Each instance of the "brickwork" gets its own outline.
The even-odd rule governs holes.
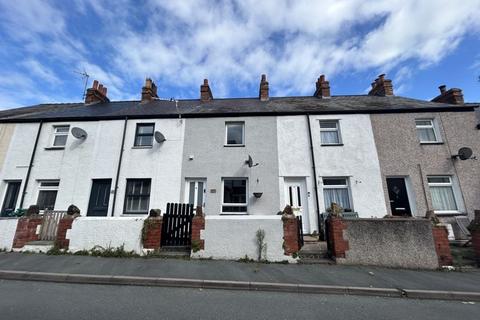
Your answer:
[[[13,248],[22,248],[27,242],[34,241],[39,241],[39,236],[36,232],[38,226],[42,224],[43,220],[43,216],[32,216],[30,217],[23,217],[19,219],[13,243]]]
[[[328,223],[328,238],[330,253],[331,256],[335,258],[345,258],[345,254],[349,247],[348,241],[344,240],[343,232],[346,228],[346,225],[343,220],[339,217],[331,217],[330,215]]]
[[[65,238],[67,237],[66,236],[67,230],[71,229],[74,219],[78,216],[64,216],[59,222],[57,232],[57,238],[56,243],[59,249],[67,249],[68,251],[70,240]]]
[[[293,214],[284,214],[282,217],[284,234],[283,238],[284,242],[283,243],[284,251],[285,255],[291,255],[298,252],[301,249],[298,237],[298,226],[296,218]]]
[[[161,245],[161,241],[162,223],[163,222],[162,217],[150,217],[144,221],[144,226],[142,232],[142,240],[144,249],[159,249]]]
[[[472,245],[474,249],[476,256],[477,265],[480,266],[480,229],[476,230],[473,230],[472,235]]]
[[[201,230],[205,230],[205,217],[202,211],[200,210],[202,209],[197,207],[197,214],[193,217],[192,224],[192,244],[197,243],[198,245],[198,249],[200,250],[204,250],[205,248],[204,240],[200,238]]]
[[[453,261],[449,244],[448,237],[448,232],[445,226],[434,226],[432,230],[434,239],[436,252],[438,257],[440,267],[441,266],[448,266],[453,264]]]

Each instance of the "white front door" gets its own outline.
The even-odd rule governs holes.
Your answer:
[[[305,178],[285,178],[285,205],[290,205],[295,215],[302,217],[303,233],[308,233],[310,232],[308,207]]]
[[[206,179],[186,179],[185,198],[185,202],[189,204],[193,204],[195,211],[198,206],[205,207],[206,184]]]

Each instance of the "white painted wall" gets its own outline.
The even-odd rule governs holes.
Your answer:
[[[0,249],[4,249],[8,251],[12,249],[13,242],[18,222],[18,218],[0,218]]]
[[[192,254],[192,257],[235,260],[247,257],[251,259],[257,259],[258,255],[256,239],[256,231],[262,228],[265,232],[265,241],[267,245],[266,257],[268,261],[283,261],[287,260],[291,262],[296,261],[290,256],[284,255],[283,242],[283,223],[280,216],[264,215],[240,216],[218,216],[213,215],[205,217],[205,230],[201,231],[201,239],[205,239],[205,249]]]
[[[124,245],[125,251],[134,251],[140,255],[142,252],[141,235],[144,221],[144,217],[80,217],[74,220],[71,229],[67,230],[66,238],[70,240],[69,251],[74,252],[82,250],[90,250],[96,246],[100,246],[104,248],[111,247],[115,248]]]

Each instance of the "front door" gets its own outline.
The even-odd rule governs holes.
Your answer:
[[[107,216],[108,212],[110,193],[111,183],[111,179],[94,179],[92,185],[92,186],[88,209],[87,216]]]
[[[387,178],[387,185],[389,196],[391,208],[392,215],[397,216],[411,216],[411,212],[407,190],[405,180],[405,178]]]
[[[296,216],[302,216],[302,221],[303,233],[308,234],[310,231],[309,224],[308,207],[306,189],[305,178],[285,178],[285,204],[291,206],[293,211]]]
[[[205,207],[206,184],[206,179],[187,179],[186,182],[185,202],[193,205],[194,212],[198,206]]]
[[[8,182],[7,188],[2,207],[1,214],[0,216],[7,216],[14,212],[15,210],[16,205],[19,192],[20,191],[21,181],[10,181],[12,182]]]

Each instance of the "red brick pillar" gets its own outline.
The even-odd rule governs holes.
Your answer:
[[[163,221],[161,216],[157,217],[150,217],[145,220],[142,232],[142,241],[144,249],[159,249],[161,245],[161,241],[162,223]]]
[[[36,232],[38,226],[42,224],[43,220],[43,216],[37,215],[32,216],[24,217],[19,218],[15,235],[13,243],[13,248],[22,248],[27,242],[34,241],[39,241],[39,236]]]
[[[472,240],[472,244],[476,257],[477,265],[480,266],[480,210],[475,210],[475,217],[474,219],[469,226],[469,229],[471,233]]]
[[[298,237],[298,225],[297,220],[294,214],[289,213],[285,208],[283,216],[282,214],[283,230],[284,234],[283,239],[283,246],[285,255],[292,255],[298,252],[301,248]]]
[[[453,264],[453,260],[449,244],[447,227],[443,226],[433,226],[433,230],[432,228],[436,252],[438,257],[440,267],[441,266],[449,266]]]
[[[196,214],[193,218],[192,223],[192,239],[191,237],[192,245],[192,250],[195,252],[199,250],[204,250],[205,248],[204,240],[200,238],[201,230],[205,230],[205,217],[202,211],[202,207],[197,207],[196,210]]]
[[[345,258],[345,254],[349,247],[348,241],[344,240],[343,236],[343,232],[347,227],[345,223],[341,217],[328,216],[328,221],[328,239],[327,239],[330,251],[330,255],[335,258]]]
[[[80,215],[68,215],[64,217],[59,221],[57,232],[57,237],[56,244],[59,249],[64,249],[68,250],[69,246],[69,239],[66,239],[66,236],[67,230],[71,229],[74,219]]]

